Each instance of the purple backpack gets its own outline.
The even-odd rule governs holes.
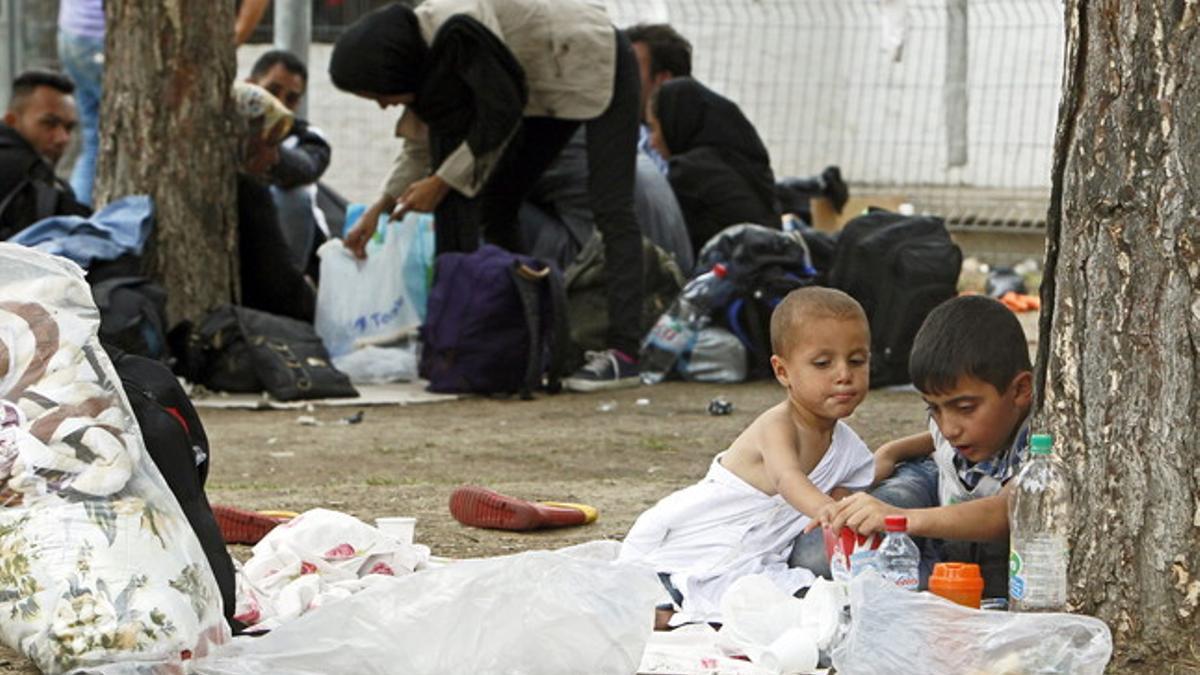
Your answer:
[[[473,253],[444,253],[436,259],[435,280],[429,295],[425,324],[421,328],[422,351],[419,368],[420,376],[429,380],[429,391],[448,393],[518,394],[529,399],[534,389],[540,388],[545,374],[549,391],[558,392],[565,365],[567,333],[565,295],[559,273],[545,263],[531,257],[514,254],[493,245],[485,245]]]

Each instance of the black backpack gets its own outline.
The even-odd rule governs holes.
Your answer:
[[[925,318],[934,307],[956,295],[958,278],[962,263],[961,251],[950,238],[942,219],[929,216],[908,216],[885,211],[873,211],[847,222],[838,239],[827,285],[852,295],[863,307],[870,323],[871,345],[870,383],[875,387],[909,382],[908,361],[914,338]]]
[[[709,240],[697,255],[697,272],[707,272],[719,263],[726,265],[734,291],[726,304],[713,310],[713,319],[738,337],[747,350],[748,376],[752,378],[770,377],[771,373],[770,317],[775,307],[791,290],[812,284],[816,273],[805,238],[798,232],[787,232],[754,224],[741,224],[727,227]]]
[[[104,345],[120,379],[141,432],[147,452],[169,486],[197,537],[212,569],[221,593],[225,617],[231,624],[236,602],[234,566],[204,490],[210,460],[208,440],[199,416],[175,376],[165,364],[141,356],[125,353],[111,345]]]
[[[167,318],[166,313],[167,293],[159,284],[141,276],[119,276],[105,279],[92,284],[91,289],[101,320],[98,334],[102,342],[118,347],[123,351],[164,361],[168,356],[166,333]]]

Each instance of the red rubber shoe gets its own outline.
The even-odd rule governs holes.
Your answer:
[[[588,514],[581,509],[546,505],[501,494],[480,486],[463,486],[454,490],[449,501],[450,514],[460,523],[478,528],[520,531],[580,525],[590,522]]]
[[[239,508],[213,504],[212,510],[224,540],[228,544],[245,544],[250,545],[258,543],[267,533],[286,520]]]

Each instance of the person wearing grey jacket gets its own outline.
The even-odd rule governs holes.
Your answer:
[[[427,0],[413,9],[393,4],[362,17],[337,40],[329,67],[333,83],[340,89],[377,102],[382,107],[402,105],[407,109],[396,126],[403,145],[382,194],[346,239],[347,246],[361,256],[381,214],[390,210],[395,218],[408,211],[434,212],[437,253],[475,250],[481,237],[512,250],[520,249],[516,214],[523,198],[581,125],[586,132],[589,176],[588,191],[597,227],[604,236],[610,321],[607,350],[590,354],[586,364],[563,383],[570,389],[587,391],[637,385],[640,317],[643,291],[640,232],[632,209],[640,91],[637,62],[627,38],[614,28],[602,8],[582,0]]]

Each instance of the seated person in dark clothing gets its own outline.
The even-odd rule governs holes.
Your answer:
[[[267,184],[269,169],[278,161],[279,145],[289,132],[292,122],[291,112],[260,86],[239,82],[234,85],[234,97],[237,110],[248,124],[237,181],[238,251],[243,306],[283,316],[311,322],[315,312],[315,292],[302,273],[289,259],[289,250],[281,229],[277,210]]]
[[[534,184],[519,212],[522,250],[542,259],[555,262],[563,269],[567,268],[586,244],[596,230],[588,192],[587,146],[585,134],[580,129]],[[683,216],[665,176],[658,171],[651,158],[639,152],[635,169],[634,200],[635,217],[643,235],[671,255],[684,273],[689,273],[694,263],[694,256]]]
[[[0,240],[10,237],[38,220],[55,215],[90,215],[91,209],[77,201],[69,185],[55,176],[54,167],[65,151],[77,122],[76,106],[73,97],[74,85],[67,77],[53,72],[29,71],[18,76],[13,82],[11,98],[0,125]]]
[[[734,103],[689,77],[668,80],[652,95],[647,112],[652,144],[668,161],[668,179],[683,212],[694,249],[698,254],[706,241],[726,227],[741,223],[752,223],[775,228],[780,228],[780,215],[768,152],[753,126]]]
[[[322,187],[317,182],[330,165],[331,147],[320,130],[303,119],[294,116],[291,130],[278,147],[278,160],[269,170],[270,189],[278,211],[284,236],[288,243],[293,264],[303,270],[316,267],[315,250],[333,233],[339,236],[344,222],[344,205],[339,213],[327,214],[320,208],[318,194]],[[264,88],[279,100],[294,115],[305,93],[308,79],[307,67],[299,58],[285,50],[270,50],[261,55],[251,69],[248,81]]]

